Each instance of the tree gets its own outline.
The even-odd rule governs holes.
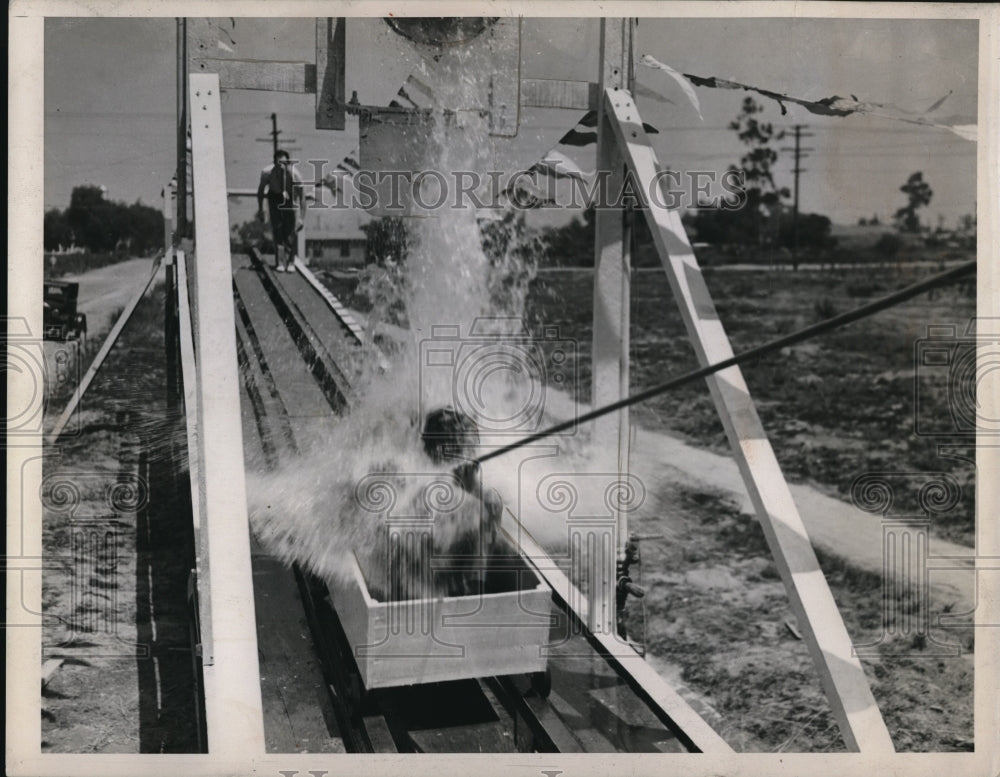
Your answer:
[[[43,231],[43,242],[45,250],[56,250],[62,247],[67,247],[71,245],[74,239],[73,232],[63,212],[58,209],[50,209],[44,214]]]
[[[96,186],[78,186],[73,189],[69,206],[66,211],[66,220],[80,244],[94,252],[108,251],[114,248],[119,236],[115,234],[112,222],[111,203],[104,199],[104,189]]]
[[[836,243],[836,239],[831,236],[832,228],[831,218],[818,214],[813,213],[803,214],[799,213],[799,246],[817,249],[832,247]],[[795,241],[793,225],[790,221],[786,220],[781,223],[779,238],[780,245],[791,248]]]
[[[918,171],[910,175],[905,184],[900,187],[900,191],[907,195],[908,201],[907,205],[898,209],[894,215],[898,230],[903,232],[916,233],[920,231],[920,222],[917,213],[918,209],[929,204],[933,194],[932,190],[928,183],[924,181],[922,172]]]
[[[903,241],[899,236],[891,233],[883,233],[874,246],[876,252],[885,260],[894,260],[900,252],[903,246]]]
[[[241,251],[252,246],[262,253],[271,254],[275,252],[270,228],[257,218],[253,218],[233,228],[235,249]]]
[[[89,186],[76,186],[71,193],[70,205],[64,213],[58,215],[58,210],[46,215],[46,230],[51,229],[51,236],[64,233],[62,223],[69,229],[75,242],[93,252],[107,252],[124,248],[132,253],[146,254],[162,245],[164,229],[163,215],[160,210],[143,204],[138,200],[132,205],[105,200],[103,187]]]
[[[582,218],[576,217],[562,227],[548,227],[544,229],[542,237],[550,262],[556,265],[590,267],[594,266],[595,216],[595,208],[589,207],[582,212]]]
[[[401,217],[388,216],[374,219],[362,227],[366,235],[367,241],[367,262],[381,264],[388,260],[398,263],[404,261],[409,251],[409,237],[407,233],[406,222]]]
[[[745,208],[751,216],[755,243],[759,246],[767,242],[766,224],[771,217],[780,213],[782,205],[781,200],[791,195],[787,187],[776,187],[773,175],[773,167],[779,155],[770,145],[772,141],[781,140],[785,135],[784,131],[775,131],[771,122],[761,122],[755,117],[765,109],[749,96],[743,102],[740,114],[728,127],[736,132],[739,139],[749,149],[740,160],[746,186],[747,201]]]

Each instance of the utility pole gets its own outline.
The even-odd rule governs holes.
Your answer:
[[[282,131],[278,129],[276,113],[272,113],[270,116],[272,127],[269,138],[261,138],[255,139],[259,142],[268,142],[272,144],[272,156],[276,155],[279,149],[279,144],[278,137]],[[300,150],[297,148],[293,148],[285,147],[286,151]],[[289,138],[285,142],[295,142],[295,138]]]
[[[799,223],[799,208],[800,174],[807,171],[800,166],[800,161],[808,156],[807,152],[815,149],[801,147],[801,138],[814,136],[813,133],[804,132],[806,125],[797,124],[793,126],[795,137],[795,148],[783,147],[781,151],[794,151],[795,161],[793,170],[794,176],[793,232],[792,262],[794,271],[798,269]]]

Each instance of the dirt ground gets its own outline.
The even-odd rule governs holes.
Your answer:
[[[140,304],[84,398],[78,412],[55,450],[47,449],[43,469],[43,546],[47,561],[43,578],[43,689],[42,752],[96,753],[197,752],[193,666],[188,637],[187,574],[194,561],[191,519],[184,506],[188,485],[173,468],[170,451],[183,436],[183,427],[166,412],[163,318],[164,293],[161,283]],[[60,386],[46,406],[46,428],[50,428],[74,387],[68,383]],[[106,307],[94,302],[90,309],[106,317],[109,305],[119,309],[119,295],[100,292]],[[84,365],[94,356],[105,334],[92,335],[81,360]],[[150,262],[144,259],[138,275],[148,277]],[[64,344],[46,343],[47,350],[65,349]],[[129,297],[142,279],[125,290]]]
[[[45,654],[51,674],[43,692],[43,752],[181,752],[195,747],[183,588],[189,540],[164,517],[156,555],[145,532],[155,523],[135,499],[107,506],[107,486],[144,476],[159,491],[146,502],[167,504],[167,514],[184,517],[162,495],[172,492],[182,502],[187,484],[170,483],[140,451],[154,441],[161,451],[177,431],[163,407],[162,286],[140,308],[83,407],[79,430],[44,473],[88,473],[76,514],[52,498],[44,513],[44,551],[53,562],[44,573]],[[644,639],[650,662],[687,692],[710,705],[719,714],[710,722],[739,751],[823,752],[844,748],[760,529],[730,495],[680,475],[659,480],[634,530],[659,537],[642,541],[641,581],[648,596],[630,609],[632,631]],[[960,287],[887,315],[857,332],[848,331],[745,370],[780,461],[792,481],[807,482],[845,501],[854,477],[876,466],[910,472],[939,467],[962,479],[963,505],[932,528],[938,534],[971,545],[973,474],[960,462],[941,460],[932,441],[913,435],[913,342],[928,324],[971,316],[975,299]],[[825,552],[820,559],[854,643],[874,645],[862,662],[898,751],[952,751],[972,748],[972,628],[932,631],[929,638],[879,640],[883,626],[880,576]],[[708,279],[736,351],[813,321],[830,309],[845,310],[873,293],[902,285],[909,278],[887,270],[884,275],[752,274],[718,272]],[[661,272],[633,282],[632,388],[643,388],[695,365]],[[532,315],[578,336],[579,387],[587,391],[590,329],[590,273],[571,271],[541,277],[533,291]],[[634,410],[633,422],[720,452],[727,448],[704,387],[697,385]],[[75,552],[80,516],[87,514],[98,538]],[[69,387],[46,408],[49,424],[61,408]],[[151,573],[173,584],[153,589]],[[947,399],[932,393],[937,409]]]

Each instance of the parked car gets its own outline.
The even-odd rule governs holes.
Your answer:
[[[44,287],[44,309],[43,314],[44,338],[54,340],[85,339],[87,331],[87,320],[85,315],[77,312],[78,283],[58,281],[46,281]]]

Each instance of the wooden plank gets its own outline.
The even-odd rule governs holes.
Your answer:
[[[214,655],[210,598],[204,588],[210,578],[206,533],[202,528],[201,516],[204,509],[199,458],[197,423],[197,370],[195,356],[186,254],[179,248],[175,253],[177,274],[178,332],[186,432],[187,456],[191,497],[191,509],[195,550],[195,579],[198,587],[197,606],[197,626],[202,666],[212,663]]]
[[[488,678],[487,682],[501,692],[503,700],[511,706],[507,710],[515,720],[516,729],[523,725],[528,729],[534,748],[542,752],[583,752],[582,746],[562,719],[555,712],[546,700],[533,693],[523,695],[510,676],[497,678]],[[517,730],[517,738],[520,742],[524,732]]]
[[[521,107],[560,108],[582,110],[596,110],[599,104],[598,99],[600,92],[599,85],[594,82],[550,79],[522,79],[520,92]]]
[[[584,752],[591,753],[616,753],[617,749],[614,744],[596,729],[592,727],[581,727],[573,730],[573,734],[581,744]],[[554,711],[563,719],[570,719],[579,715],[578,711],[554,690],[549,693],[548,702]]]
[[[520,45],[521,19],[517,17],[502,17],[497,19],[488,30],[489,42],[489,69],[490,77],[488,98],[489,106],[489,129],[491,135],[506,137],[515,137],[518,131],[520,116]]]
[[[227,89],[255,90],[310,94],[316,92],[316,67],[313,63],[299,62],[248,60],[225,58],[194,58],[193,63],[199,73],[217,73],[220,80],[220,88]]]
[[[129,302],[106,337],[99,351],[50,432],[45,441],[50,445],[55,444],[111,350],[141,300],[155,279],[164,255],[162,250],[155,256],[151,273],[148,279]]]
[[[265,726],[268,752],[284,753],[317,752],[344,752],[342,741],[328,730],[326,720],[333,717],[322,672],[309,634],[295,580],[284,563],[259,553],[253,560],[254,587]]]
[[[247,269],[237,269],[233,275],[239,296],[239,301],[251,322],[259,354],[257,358],[272,383],[277,396],[270,397],[271,385],[267,386],[268,411],[275,410],[279,412],[278,417],[269,420],[276,433],[274,443],[282,442],[292,449],[311,440],[313,435],[320,437],[328,433],[335,420],[330,411],[328,402],[316,381],[311,375],[295,342],[286,325],[270,300],[257,272]]]
[[[364,344],[364,333],[360,325],[349,310],[325,287],[304,263],[300,256],[295,259],[294,266],[311,287],[315,290],[334,313],[352,333],[359,345]],[[388,367],[383,354],[379,351],[380,361],[384,369]]]
[[[865,752],[893,752],[892,741],[826,581],[802,521],[751,398],[740,368],[735,366],[706,378],[748,491],[808,645],[848,748]],[[625,91],[606,90],[604,102],[621,149],[637,181],[649,227],[700,365],[705,366],[733,357],[733,352],[682,225],[680,211],[651,206],[649,195],[659,165],[632,97]]]
[[[213,627],[213,663],[204,667],[206,713],[209,753],[242,758],[264,754],[265,746],[254,608],[236,349],[223,135],[218,74],[190,74],[190,98],[197,257],[192,270],[196,281],[197,409],[199,469],[199,487],[204,507],[202,514],[210,558],[208,587]]]
[[[595,256],[592,351],[592,406],[597,407],[617,401],[629,394],[629,318],[630,253],[622,212],[606,208],[597,208],[595,219]],[[588,628],[597,633],[612,633],[615,628],[615,593],[617,557],[623,554],[627,533],[627,513],[613,507],[618,537],[611,537],[612,554],[588,554],[589,579],[601,584],[588,586]],[[600,30],[600,87],[620,89],[625,84],[626,19],[601,19]],[[592,444],[615,452],[613,463],[619,473],[628,472],[629,410],[623,409],[594,421]],[[597,171],[609,173],[607,184],[609,192],[617,192],[622,186],[624,163],[616,147],[613,134],[603,107],[599,106],[598,127]]]
[[[176,411],[178,398],[177,381],[177,311],[176,268],[173,249],[173,196],[174,182],[162,189],[164,225],[164,249],[166,260],[166,271],[164,317],[164,336],[166,361],[167,405],[171,413]]]
[[[345,83],[346,67],[345,61],[346,51],[345,31],[346,25],[344,18],[316,18],[316,66],[317,82],[315,106],[315,129],[344,130],[346,126],[346,87]]]
[[[660,677],[632,647],[613,634],[600,635],[592,634],[589,638],[605,657],[614,661],[618,672],[634,689],[639,691],[643,700],[658,717],[694,751],[709,753],[729,753],[733,750],[683,698]],[[505,526],[503,530],[511,541],[552,589],[554,595],[567,610],[582,623],[588,623],[586,602],[581,593],[508,508],[505,512],[504,522],[511,521],[514,527]]]

